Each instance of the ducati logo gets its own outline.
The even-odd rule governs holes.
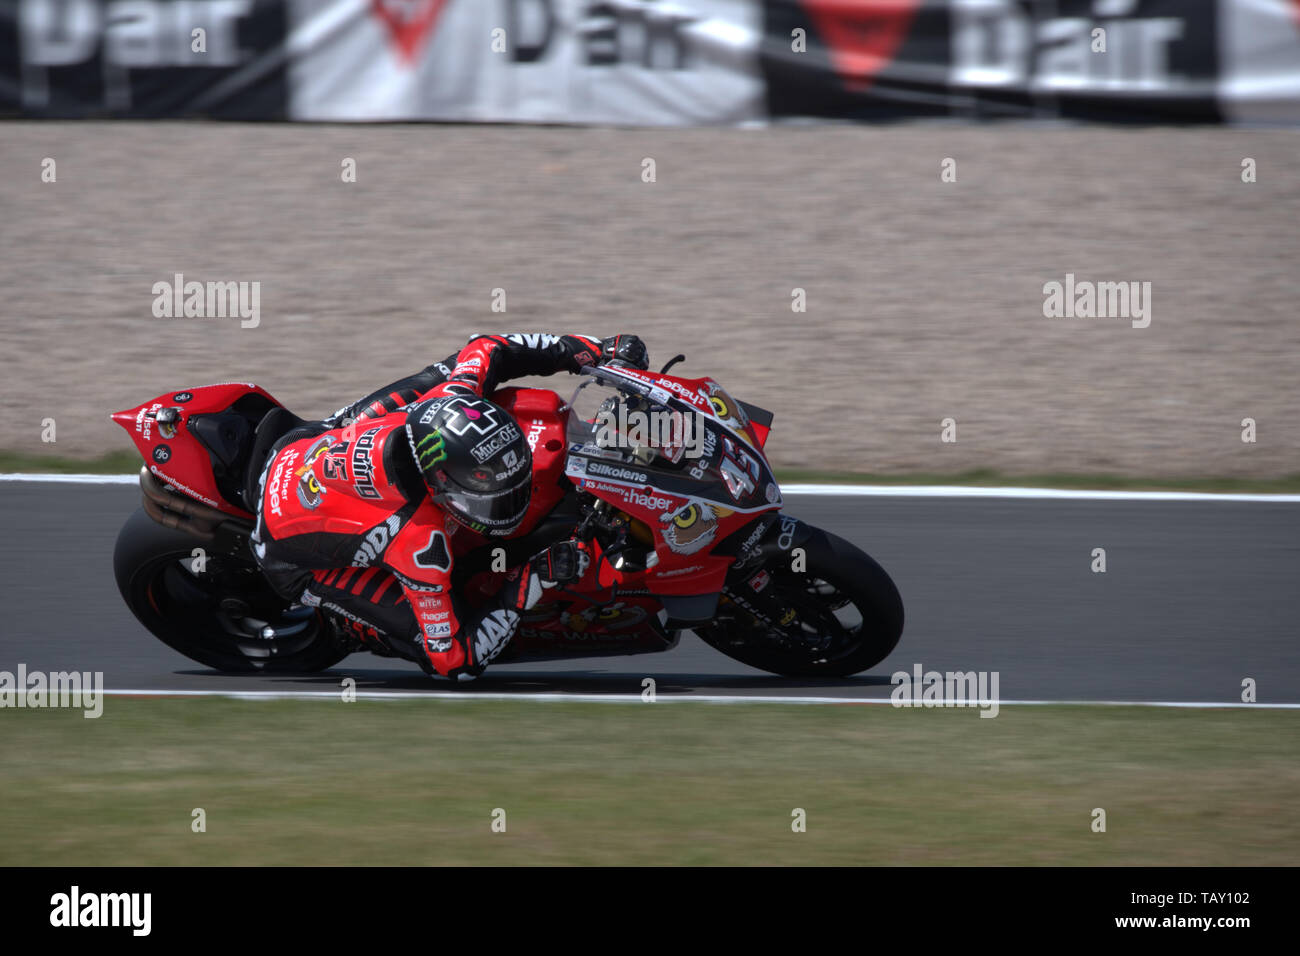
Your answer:
[[[389,34],[391,43],[404,64],[409,65],[416,61],[448,0],[371,0],[372,13],[380,19]]]

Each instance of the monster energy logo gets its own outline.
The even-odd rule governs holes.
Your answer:
[[[440,430],[436,430],[424,437],[416,446],[417,460],[422,468],[428,468],[445,460],[447,456],[444,440]]]

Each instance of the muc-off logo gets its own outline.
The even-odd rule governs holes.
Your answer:
[[[489,437],[472,448],[471,452],[476,462],[481,464],[509,445],[520,438],[520,432],[514,424],[507,424],[495,434]]]
[[[461,400],[455,407],[455,416],[447,420],[443,427],[454,435],[463,436],[471,430],[480,436],[487,436],[500,426],[494,406],[480,400]]]
[[[639,472],[632,469],[607,464],[593,460],[587,460],[586,472],[591,475],[599,476],[626,481],[636,482],[644,484],[648,481],[648,475],[643,472]]]
[[[371,454],[379,428],[371,428],[359,437],[352,453],[353,486],[360,497],[377,500],[381,495],[373,484],[373,469]]]

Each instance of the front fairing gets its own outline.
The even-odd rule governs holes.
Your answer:
[[[581,490],[606,501],[641,525],[653,541],[654,562],[636,582],[659,594],[700,594],[719,590],[733,558],[712,553],[714,546],[754,520],[759,514],[781,508],[781,493],[767,461],[748,429],[748,422],[733,413],[744,411],[710,380],[688,380],[602,369],[599,378],[580,387],[570,404],[566,476]],[[623,431],[613,447],[592,410],[593,400],[608,412],[611,396],[615,405],[634,405],[638,411],[692,418],[691,441],[657,446],[633,440]],[[584,405],[579,396],[584,390],[593,392]],[[617,572],[606,568],[605,577],[615,577]]]
[[[753,514],[781,506],[781,492],[744,409],[711,379],[684,379],[618,369],[601,369],[601,378],[582,383],[571,402],[567,430],[569,453],[565,473],[576,482],[597,479],[643,489],[648,486],[671,495],[704,501],[734,512]],[[602,429],[598,421],[581,410],[578,395],[590,386],[606,398],[627,403],[627,389],[634,389],[642,410],[651,415],[661,412],[674,420],[674,434],[688,435],[691,440],[665,448],[646,443],[622,442],[616,447],[601,447]],[[684,419],[691,419],[689,427],[680,427]],[[609,428],[602,430],[607,440]]]

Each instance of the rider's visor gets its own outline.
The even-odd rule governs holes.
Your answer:
[[[434,497],[435,502],[465,520],[473,529],[496,535],[506,534],[516,529],[522,521],[526,513],[531,499],[532,473],[526,470],[521,479],[513,486],[494,492],[473,492],[466,490],[448,490]]]

